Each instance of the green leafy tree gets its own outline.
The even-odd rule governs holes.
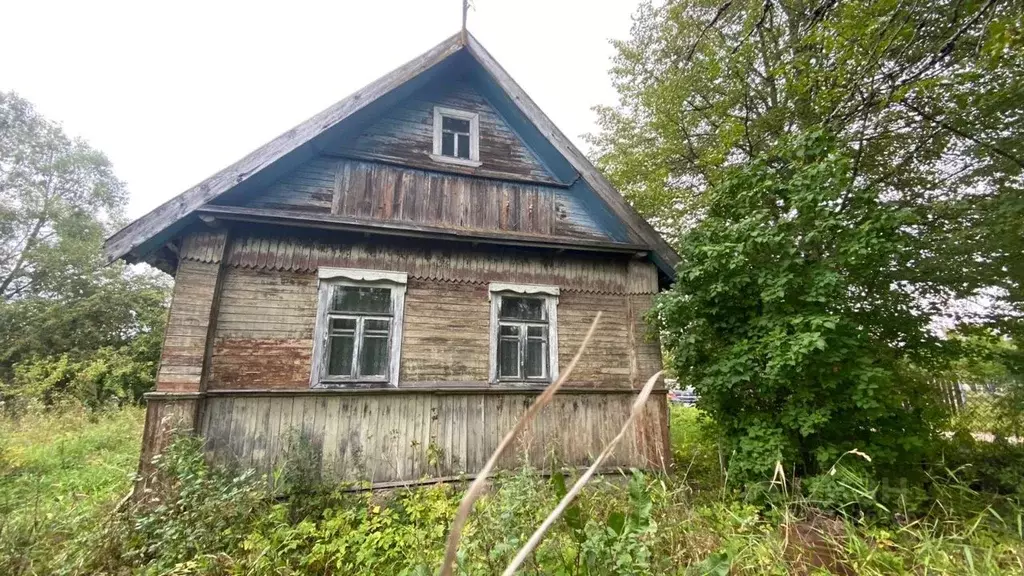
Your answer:
[[[1024,91],[1024,5],[1018,0],[878,1],[674,0],[660,7],[644,3],[635,16],[630,40],[614,42],[618,52],[610,75],[621,99],[616,107],[598,107],[601,132],[592,138],[600,167],[641,212],[675,237],[698,218],[704,204],[701,193],[727,169],[769,152],[786,136],[820,128],[836,136],[851,152],[856,185],[877,187],[908,200],[955,196],[980,187],[987,197],[1020,197],[1020,176],[1024,161],[1020,99]]]
[[[923,369],[938,366],[945,353],[943,343],[930,327],[929,303],[906,290],[893,289],[915,275],[908,264],[921,248],[910,226],[917,217],[897,203],[883,203],[866,189],[842,202],[851,182],[850,158],[837,151],[833,140],[819,132],[783,142],[776,157],[753,160],[731,171],[718,185],[708,188],[706,214],[680,244],[682,260],[675,286],[660,299],[653,313],[680,378],[694,384],[700,395],[700,404],[719,423],[730,444],[730,472],[736,479],[764,479],[778,461],[797,466],[801,473],[813,474],[829,467],[845,450],[860,449],[887,466],[919,461],[933,439],[933,423],[942,415],[938,395]]]
[[[113,398],[134,399],[152,385],[166,313],[167,281],[155,273],[131,269],[119,263],[106,266],[101,253],[103,238],[120,224],[127,195],[122,182],[117,179],[107,158],[84,142],[67,137],[59,125],[45,119],[27,101],[12,93],[0,93],[0,387],[0,398],[33,396],[50,402],[68,394],[94,405]]]
[[[847,449],[861,449],[889,470],[915,463],[927,451],[940,417],[928,376],[947,367],[965,349],[939,337],[932,324],[936,318],[997,324],[1009,332],[1021,316],[1024,137],[1020,103],[1024,97],[1024,15],[1020,1],[743,1],[680,0],[640,7],[629,40],[618,42],[612,77],[621,99],[617,106],[599,109],[601,133],[592,138],[600,166],[629,200],[675,243],[682,257],[676,284],[660,301],[654,316],[674,370],[696,386],[703,406],[722,428],[730,448],[733,479],[764,479],[779,459],[804,473],[818,473]],[[969,297],[983,297],[999,306],[953,306]]]

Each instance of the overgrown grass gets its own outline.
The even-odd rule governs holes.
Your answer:
[[[0,573],[16,575],[24,573],[75,572],[85,556],[92,555],[91,547],[103,545],[101,535],[111,511],[129,491],[138,462],[144,411],[137,407],[122,410],[96,413],[78,409],[65,409],[55,413],[31,409],[18,419],[0,418]]]
[[[3,422],[4,465],[0,488],[4,526],[0,534],[0,574],[433,574],[439,564],[447,528],[465,486],[443,485],[369,493],[349,493],[281,478],[285,499],[269,494],[265,479],[209,467],[202,457],[199,441],[188,437],[176,442],[161,463],[169,490],[149,507],[114,515],[113,508],[128,489],[137,456],[142,412],[130,409],[90,419],[79,413],[32,416],[18,423]],[[744,494],[724,490],[713,435],[694,409],[674,409],[672,436],[678,471],[668,478],[627,471],[595,480],[562,518],[524,569],[524,573],[573,575],[618,574],[1024,574],[1024,519],[1020,502],[1009,496],[978,493],[955,472],[936,477],[925,495],[881,497],[883,490],[858,479],[854,468],[841,467],[809,496],[778,478]],[[562,477],[546,478],[529,469],[498,478],[471,516],[459,557],[460,574],[498,574],[565,491]]]

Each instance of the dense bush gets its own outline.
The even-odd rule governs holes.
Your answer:
[[[822,473],[847,450],[860,449],[890,473],[920,475],[920,463],[934,444],[941,411],[937,391],[922,369],[942,359],[943,344],[929,328],[928,304],[901,286],[899,266],[920,249],[909,228],[916,217],[911,210],[877,201],[877,190],[851,188],[851,161],[821,132],[790,138],[775,156],[737,167],[706,193],[706,214],[680,244],[681,258],[676,285],[660,296],[652,314],[679,378],[693,385],[700,397],[699,405],[722,428],[731,478],[745,482],[770,476],[778,462],[804,476]]]

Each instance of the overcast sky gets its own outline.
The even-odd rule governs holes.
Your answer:
[[[308,1],[242,2],[216,0],[167,2],[92,0],[88,1],[8,0],[2,7],[4,23],[0,43],[0,90],[13,90],[34,103],[41,112],[107,154],[132,194],[127,215],[138,217],[317,112],[438,43],[459,29],[461,0]],[[595,130],[593,105],[616,100],[607,75],[612,50],[607,39],[627,37],[637,0],[474,0],[468,28],[562,130],[586,151],[579,135]]]

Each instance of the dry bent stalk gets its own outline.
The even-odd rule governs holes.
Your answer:
[[[453,572],[456,556],[462,531],[470,513],[498,459],[524,428],[529,425],[543,407],[547,405],[572,372],[596,330],[597,326],[602,315],[599,310],[576,354],[556,381],[551,384],[535,400],[504,438],[485,465],[479,472],[464,496],[453,520],[448,538],[446,551],[439,576],[451,576]]]
[[[646,402],[655,384],[664,371],[660,371],[649,379],[640,392],[633,405],[630,415],[616,437],[608,443],[594,462],[588,469],[577,481],[551,513],[534,533],[505,570],[502,576],[512,576],[541,541],[547,531],[571,503],[607,457],[611,455],[617,445],[625,435],[638,415],[644,410]]]

